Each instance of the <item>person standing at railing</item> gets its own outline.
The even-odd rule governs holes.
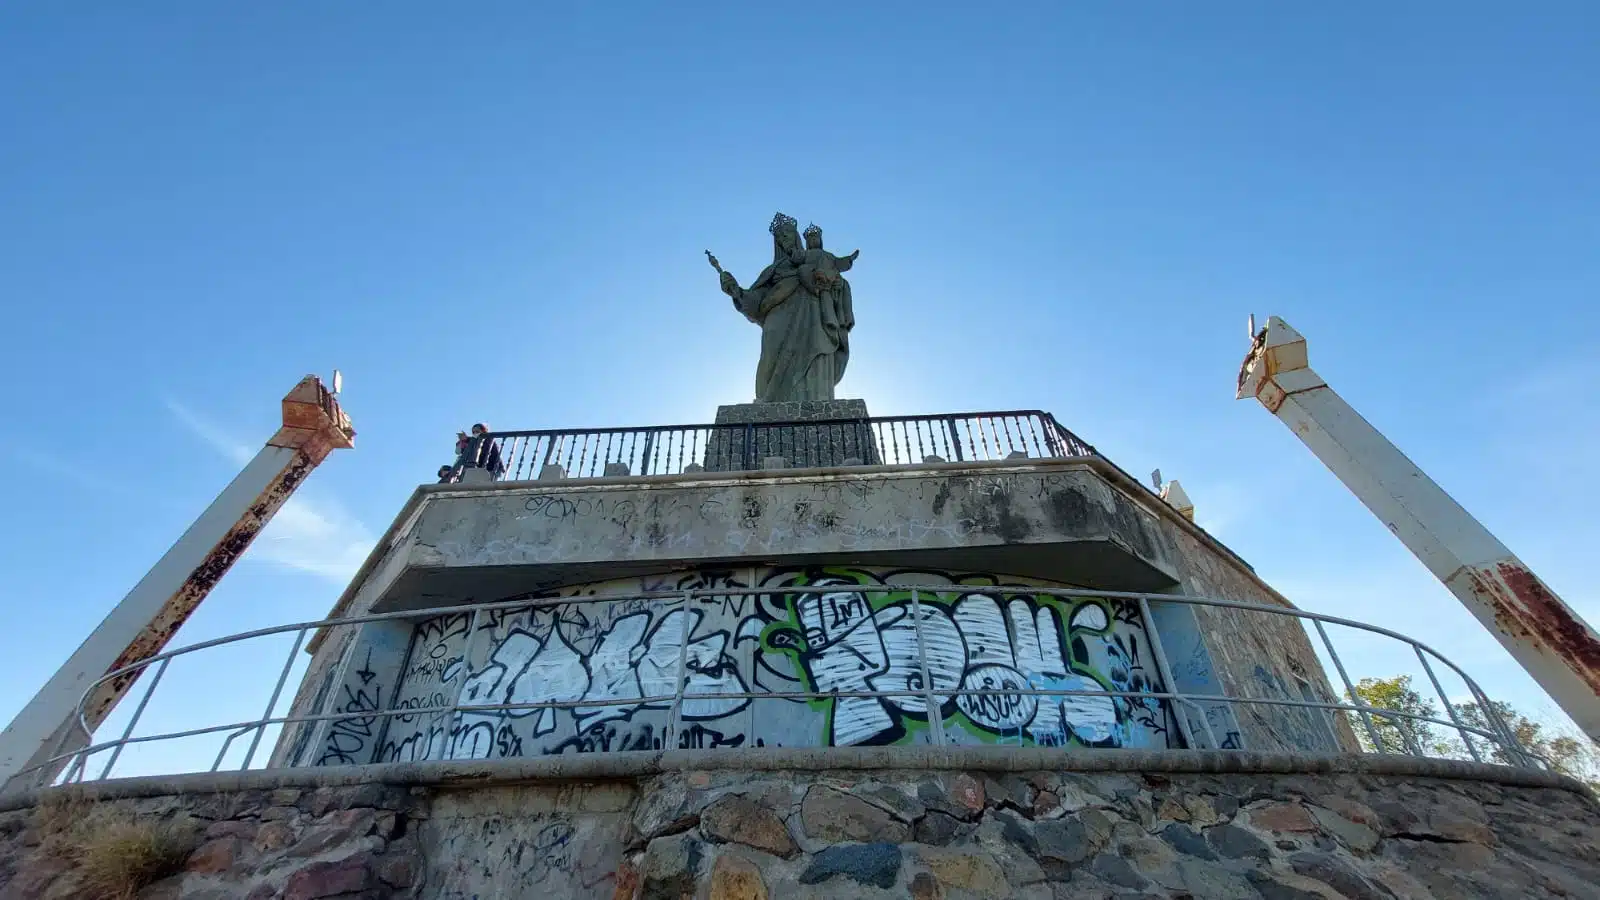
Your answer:
[[[438,471],[438,483],[443,484],[454,483],[456,480],[456,466],[447,464],[440,467]]]
[[[492,479],[497,480],[503,476],[505,469],[500,453],[498,442],[490,439],[487,426],[482,423],[472,425],[472,465],[488,470]]]

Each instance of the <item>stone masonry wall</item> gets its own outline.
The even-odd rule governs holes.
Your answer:
[[[1220,607],[1194,606],[1199,639],[1222,690],[1227,696],[1331,702],[1342,701],[1317,656],[1302,619]],[[1251,704],[1232,704],[1231,715],[1242,732],[1240,746],[1260,751],[1303,751],[1322,746],[1327,752],[1353,752],[1360,749],[1348,718],[1344,713]],[[1181,591],[1187,594],[1271,606],[1283,605],[1283,599],[1248,572],[1241,562],[1213,550],[1197,536],[1174,524],[1161,530],[1172,543]],[[1183,648],[1170,641],[1166,649],[1175,667],[1184,665]]]
[[[425,818],[433,800],[428,790],[375,784],[336,787],[275,789],[133,798],[92,804],[82,813],[104,817],[109,823],[168,823],[190,838],[191,851],[181,873],[146,888],[136,896],[150,900],[271,900],[310,900],[325,897],[414,897],[424,863],[417,826]],[[50,815],[34,807],[0,813],[0,900],[101,900],[85,893],[78,864],[81,851],[55,849],[49,840]]]
[[[1194,900],[1324,900],[1591,897],[1600,881],[1600,806],[1571,787],[1440,777],[1438,773],[1484,775],[1485,767],[1402,762],[1392,774],[1186,774],[1178,772],[1009,770],[1004,764],[939,769],[696,770],[684,766],[577,780],[577,771],[533,783],[461,770],[434,786],[364,785],[262,788],[99,801],[132,816],[190,819],[202,837],[184,872],[144,890],[143,898],[565,897],[655,900],[785,898],[1190,898]],[[0,814],[0,898],[79,897],[70,862],[52,857],[39,844],[39,813],[26,808]],[[384,767],[366,773],[419,781],[416,767]],[[282,772],[244,775],[266,783]]]

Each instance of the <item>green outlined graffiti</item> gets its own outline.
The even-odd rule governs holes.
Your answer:
[[[1166,746],[1167,722],[1159,701],[1072,694],[1034,695],[1022,691],[1160,690],[1158,679],[1141,664],[1144,627],[1134,606],[1107,600],[1062,598],[1028,591],[1026,584],[1008,584],[989,576],[906,570],[876,573],[864,569],[827,567],[773,572],[762,586],[772,591],[762,604],[780,617],[761,632],[762,654],[787,654],[808,691],[826,694],[889,692],[887,697],[836,696],[807,701],[826,715],[821,744],[840,746],[918,742],[928,727],[930,695],[948,738],[960,743],[980,742],[1046,746]],[[935,583],[941,590],[919,592],[915,606],[909,589],[868,593],[856,587]],[[836,587],[824,593],[785,593],[784,587]],[[919,653],[917,635],[920,630],[926,648]]]

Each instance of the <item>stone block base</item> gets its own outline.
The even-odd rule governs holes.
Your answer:
[[[1001,755],[914,754],[901,766],[886,752],[879,767],[826,768],[826,753],[767,768],[756,750],[581,754],[527,762],[458,760],[446,766],[330,767],[106,782],[103,789],[144,795],[98,798],[95,813],[111,823],[169,822],[190,834],[186,864],[141,897],[549,897],[612,900],[659,898],[1086,898],[1499,898],[1592,897],[1600,871],[1594,848],[1600,808],[1576,786],[1536,786],[1542,775],[1434,760],[1369,757],[1344,772],[1321,771],[1350,758],[1241,755],[1279,768],[1207,765],[1214,775],[1161,769],[1162,759],[1203,759],[1192,755],[1129,753],[1140,765],[1108,766],[1122,751],[1075,750],[1033,754],[1037,768]],[[85,897],[77,856],[52,849],[64,840],[48,817],[27,806],[0,812],[0,894],[9,897]],[[718,762],[743,752],[750,762],[739,769]],[[595,739],[628,726],[613,721],[595,729]],[[1090,771],[1068,771],[1087,759]]]
[[[877,465],[880,459],[864,399],[838,399],[827,401],[800,401],[727,405],[718,407],[715,422],[718,427],[709,439],[704,465],[708,471],[742,471],[768,468],[767,459],[783,458],[789,467],[798,468],[843,466],[847,463]]]

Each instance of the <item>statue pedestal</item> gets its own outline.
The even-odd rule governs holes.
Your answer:
[[[839,399],[831,400],[739,404],[719,406],[714,420],[718,427],[710,437],[704,462],[708,471],[740,471],[761,469],[766,458],[782,457],[791,468],[834,467],[845,465],[847,460],[860,464],[877,465],[880,457],[864,399]]]

